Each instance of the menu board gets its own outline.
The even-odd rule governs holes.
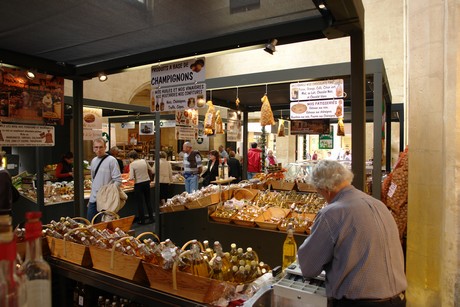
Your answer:
[[[323,100],[307,101],[291,102],[290,107],[290,117],[292,120],[299,119],[313,119],[332,118],[336,118],[342,116],[343,112],[343,99],[335,99],[331,100]]]
[[[175,62],[173,63],[155,66],[151,67],[151,99],[150,104],[151,112],[162,112],[201,108],[205,106],[206,92],[205,75],[205,58],[195,59]]]
[[[35,78],[31,80],[26,77],[26,71],[15,68],[3,67],[0,71],[0,122],[21,123],[59,125],[64,125],[64,78],[45,74],[35,73]]]
[[[53,126],[39,126],[31,125],[9,124],[0,124],[0,146],[27,147],[40,147],[45,146],[47,147],[55,145],[55,131]]]
[[[327,80],[307,82],[291,83],[290,86],[290,100],[294,101],[322,99],[329,99],[340,98],[344,97],[343,83],[343,79],[335,79],[333,80]]]

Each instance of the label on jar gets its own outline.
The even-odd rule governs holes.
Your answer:
[[[47,307],[52,307],[51,288],[51,280],[37,279],[35,280],[28,280],[26,283],[27,292],[27,296],[28,300],[34,301],[34,306]]]

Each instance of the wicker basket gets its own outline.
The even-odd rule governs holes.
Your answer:
[[[88,247],[82,244],[78,244],[73,242],[70,242],[65,239],[60,239],[48,236],[46,238],[50,252],[51,256],[66,261],[79,265],[83,267],[92,267],[92,260],[89,251]],[[80,230],[83,228],[77,228],[69,231],[68,234],[78,230]]]
[[[178,271],[176,262],[171,270],[166,270],[159,266],[149,263],[143,262],[143,266],[149,281],[151,288],[155,289],[198,302],[208,304],[214,302],[223,296],[221,295],[230,287],[235,288],[235,284],[194,275],[184,272]],[[188,241],[181,249],[182,253],[181,255],[188,253],[185,249],[192,241]],[[198,240],[201,249],[203,250],[202,244]]]
[[[164,206],[160,207],[160,211],[165,213],[167,212],[171,212],[184,211],[186,209],[185,205],[175,205],[171,206]]]
[[[252,200],[258,195],[259,191],[258,189],[254,189],[238,188],[240,189],[235,189],[233,192],[233,198],[235,198],[238,200],[244,199],[250,201]]]
[[[274,230],[278,229],[279,221],[277,222],[273,222],[267,221],[271,219],[272,215],[270,208],[268,210],[264,212],[255,219],[256,224],[261,228],[267,229]],[[285,216],[286,216],[290,213],[290,209],[278,209],[283,211]]]
[[[127,239],[127,237],[123,237],[115,242],[111,249],[104,249],[94,246],[89,247],[90,252],[93,263],[93,268],[101,271],[139,283],[146,283],[147,279],[140,258],[133,256],[126,255],[115,250],[115,245],[120,242]]]
[[[92,225],[95,229],[96,228],[100,230],[107,229],[114,231],[117,228],[119,228],[125,232],[127,232],[131,229],[133,221],[134,221],[134,216],[135,215],[122,218],[119,217],[119,215],[110,211],[102,211],[95,215],[93,219],[92,218],[92,223],[95,223],[94,222],[99,215],[106,214],[110,215],[116,219],[110,221],[97,223]]]

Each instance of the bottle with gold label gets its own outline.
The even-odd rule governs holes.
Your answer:
[[[283,255],[282,268],[284,269],[294,262],[296,259],[297,249],[297,245],[293,235],[294,231],[293,223],[289,223],[287,227],[287,236],[284,242],[283,247]]]

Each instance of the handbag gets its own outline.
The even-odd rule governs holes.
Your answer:
[[[147,170],[150,180],[150,181],[154,181],[155,176],[154,172],[151,168],[147,161],[145,159],[145,161],[147,165]]]

